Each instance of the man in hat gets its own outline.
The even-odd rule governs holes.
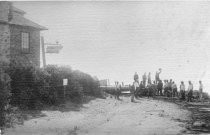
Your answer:
[[[139,77],[137,73],[138,72],[135,72],[134,77],[134,81],[139,83]]]
[[[176,83],[173,81],[172,84],[172,96],[174,97],[178,96],[177,87]]]
[[[162,81],[161,79],[158,83],[157,87],[158,91],[158,95],[161,95],[162,97],[163,93],[162,94],[163,85]]]
[[[139,86],[139,83],[135,81],[133,82],[133,86],[130,92],[131,92],[131,102],[134,102],[134,98],[135,94],[136,91]]]
[[[147,81],[146,71],[142,77],[143,83],[143,84],[146,88],[146,79]]]
[[[185,85],[183,81],[181,81],[180,88],[180,93],[181,97],[180,98],[181,100],[185,100]]]
[[[156,72],[156,73],[155,77],[156,85],[160,79],[160,74],[162,71],[161,67],[160,69],[159,67],[159,71]]]
[[[193,92],[193,83],[192,85],[191,81],[189,81],[188,92],[187,96],[188,96],[187,100],[188,102],[192,102]]]
[[[151,73],[149,71],[148,78],[148,84],[151,84],[152,83],[151,78]]]

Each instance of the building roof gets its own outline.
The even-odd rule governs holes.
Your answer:
[[[9,24],[17,25],[24,26],[32,27],[39,30],[47,30],[47,28],[36,23],[26,18],[22,15],[21,14],[13,13],[12,18],[9,22]]]
[[[13,6],[12,7],[12,11],[15,12],[19,13],[20,14],[24,15],[26,12]]]

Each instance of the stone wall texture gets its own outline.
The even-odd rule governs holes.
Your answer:
[[[8,22],[8,18],[9,14],[10,3],[8,2],[3,2],[5,1],[1,2],[0,3],[0,21],[3,22]]]
[[[7,25],[8,19],[10,4],[9,2],[0,2],[0,67],[3,68],[1,67],[9,65],[10,59],[9,60],[10,54],[10,33],[9,26],[8,23]]]
[[[5,24],[1,24],[0,22],[0,64],[1,68],[3,66],[8,66],[10,63],[10,34],[9,25]]]
[[[7,65],[18,67],[22,67],[31,66],[39,68],[40,66],[40,31],[31,27],[9,24],[10,11],[11,7],[11,2],[0,2],[0,67]],[[25,53],[22,50],[21,46],[21,42],[22,38],[20,33],[25,32],[29,33],[29,52]]]
[[[27,27],[18,26],[14,25],[11,25],[10,28],[10,51],[11,63],[17,67],[27,66],[31,66],[31,65],[38,68],[40,67],[40,32],[34,29]],[[21,34],[22,32],[26,32],[29,33],[29,52],[27,53],[23,52],[21,46]]]

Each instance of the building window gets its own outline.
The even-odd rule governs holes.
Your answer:
[[[21,34],[21,40],[22,52],[27,53],[29,53],[29,33],[23,32]]]

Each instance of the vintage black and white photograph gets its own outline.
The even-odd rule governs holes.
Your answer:
[[[138,0],[134,1],[128,0],[100,1],[96,0],[78,1],[0,1],[0,135],[195,135],[210,135],[210,1],[206,0],[181,1],[171,0]]]

